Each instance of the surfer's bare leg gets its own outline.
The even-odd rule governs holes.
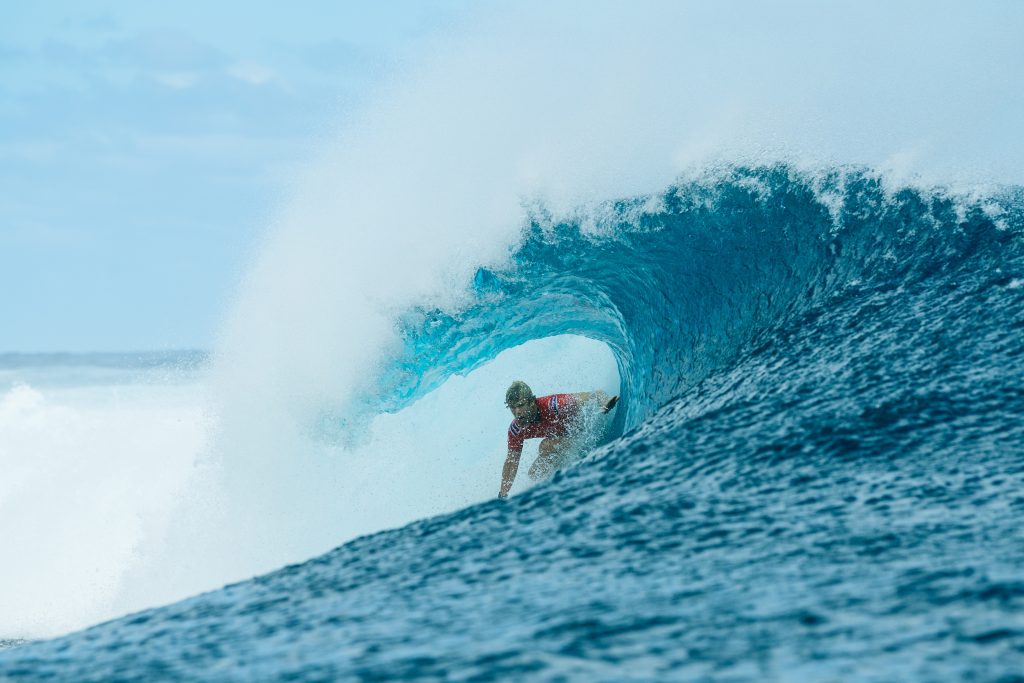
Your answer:
[[[570,445],[568,438],[557,438],[549,437],[542,440],[539,446],[539,455],[529,469],[528,473],[532,480],[546,479],[559,467],[561,457]]]

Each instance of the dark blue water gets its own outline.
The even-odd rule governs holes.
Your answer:
[[[838,169],[813,176],[775,166],[721,169],[656,196],[610,202],[579,220],[599,219],[596,231],[536,211],[508,268],[478,271],[475,303],[460,312],[412,310],[403,321],[408,346],[381,378],[379,410],[404,406],[452,375],[483,364],[502,350],[535,338],[571,332],[605,341],[617,355],[624,399],[612,440],[549,482],[516,496],[356,540],[312,561],[52,641],[30,643],[0,652],[0,678],[12,680],[426,680],[1024,681],[1024,194],[1016,187],[969,199],[938,190],[892,188],[871,171]]]

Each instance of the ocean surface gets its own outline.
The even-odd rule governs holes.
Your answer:
[[[547,482],[522,487],[506,501],[495,500],[504,434],[489,432],[496,458],[487,462],[488,482],[472,504],[373,533],[259,576],[52,639],[19,643],[22,633],[0,633],[0,681],[295,680],[1024,681],[1024,191],[1012,186],[963,195],[940,188],[902,186],[867,168],[831,168],[813,173],[782,165],[720,167],[649,195],[610,200],[572,218],[555,218],[536,207],[507,263],[479,268],[459,308],[417,305],[398,314],[402,343],[391,350],[361,404],[368,413],[395,414],[424,405],[457,378],[483,371],[503,353],[543,339],[571,336],[599,343],[613,358],[622,400],[600,446]],[[326,409],[314,421],[318,443],[332,443],[350,426]],[[374,496],[389,498],[388,483],[377,481]],[[453,456],[467,457],[456,440],[446,446]],[[512,378],[508,372],[494,380],[496,393]]]

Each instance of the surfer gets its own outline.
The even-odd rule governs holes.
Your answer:
[[[533,438],[542,438],[539,448],[539,455],[527,472],[534,481],[547,477],[560,465],[563,458],[581,435],[584,409],[597,406],[603,414],[615,408],[619,396],[609,397],[604,391],[584,392],[572,394],[555,394],[537,398],[526,382],[514,381],[507,391],[505,403],[515,418],[508,429],[508,453],[503,469],[499,498],[506,498],[516,476],[524,441]]]

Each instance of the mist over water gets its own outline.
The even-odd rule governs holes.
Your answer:
[[[1024,182],[1024,139],[1012,128],[1024,118],[1020,8],[1006,5],[807,3],[778,6],[589,3],[582,8],[531,6],[482,11],[429,46],[382,88],[368,107],[340,124],[334,141],[294,184],[291,198],[269,227],[230,309],[196,408],[184,409],[186,426],[165,439],[140,416],[103,412],[90,424],[55,414],[31,389],[12,389],[2,398],[17,430],[27,430],[26,413],[51,426],[25,436],[15,455],[58,453],[44,439],[69,440],[106,470],[131,473],[118,495],[117,533],[106,515],[79,517],[101,578],[84,579],[93,559],[65,575],[32,579],[53,601],[53,612],[18,603],[0,613],[41,616],[0,625],[0,636],[46,635],[306,559],[350,538],[482,501],[495,495],[508,421],[500,396],[511,379],[526,379],[539,393],[619,388],[615,360],[605,344],[561,337],[504,353],[498,346],[480,351],[472,367],[450,367],[451,380],[432,394],[400,397],[403,413],[374,416],[393,398],[379,376],[404,349],[399,320],[417,307],[456,315],[470,303],[477,268],[506,266],[532,215],[579,219],[585,232],[603,231],[601,202],[661,191],[680,176],[701,176],[710,165],[787,162],[804,170],[859,163],[883,170],[886,183],[942,183],[964,188]],[[6,497],[19,519],[67,518],[71,505],[61,499],[42,509]],[[163,479],[156,488],[138,488],[154,471],[129,465],[153,443],[161,444],[151,465]],[[41,544],[22,569],[54,564]],[[324,432],[324,418],[344,421],[344,439]],[[69,545],[54,521],[45,548]],[[148,508],[154,529],[143,532],[131,525]]]
[[[0,468],[5,473],[0,482],[0,545],[7,549],[0,570],[0,632],[5,637],[43,637],[74,629],[144,606],[180,596],[161,581],[143,587],[140,594],[131,584],[133,575],[142,570],[161,552],[168,532],[178,525],[196,478],[196,465],[206,446],[207,430],[202,408],[204,396],[193,371],[182,373],[173,366],[131,367],[122,358],[95,356],[26,357],[18,364],[0,356]],[[174,575],[165,567],[158,573]]]

